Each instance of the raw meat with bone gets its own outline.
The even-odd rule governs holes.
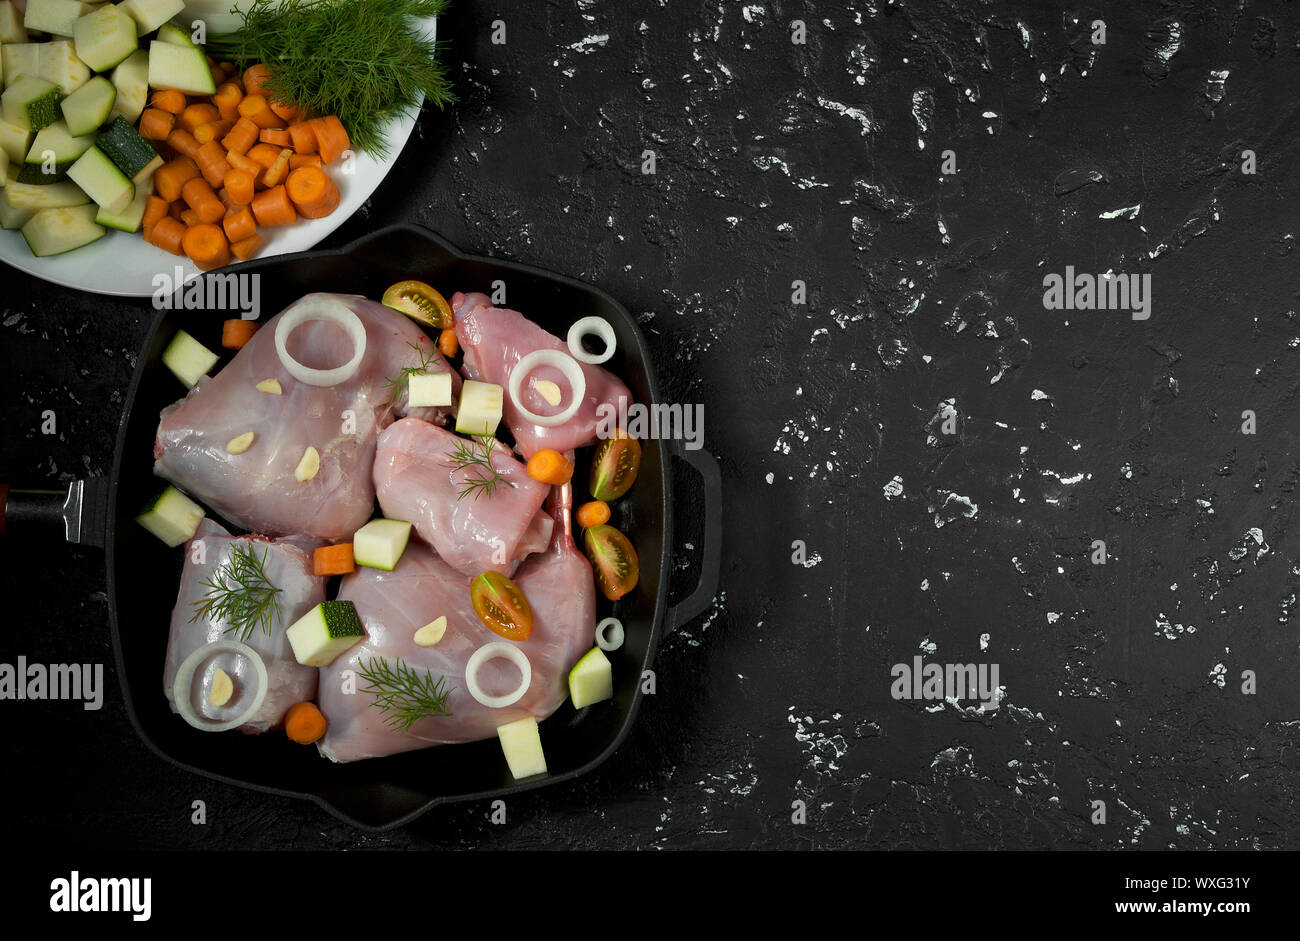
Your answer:
[[[566,343],[515,311],[493,307],[489,298],[482,293],[457,293],[450,300],[456,317],[456,336],[464,353],[463,368],[468,378],[497,384],[508,390],[510,373],[524,355],[543,348],[569,352]],[[624,384],[610,372],[597,365],[578,363],[586,378],[585,398],[573,418],[553,427],[539,426],[522,417],[507,392],[504,396],[503,417],[516,442],[517,449],[527,458],[546,447],[562,452],[594,443],[597,433],[599,405],[612,406],[615,415],[623,415],[633,398]],[[561,389],[562,403],[567,405],[570,385],[560,370],[552,366],[542,366],[532,371],[521,397],[526,408],[538,415],[556,414],[562,409],[549,403],[534,385],[538,381],[552,381]]]
[[[413,539],[393,573],[364,568],[344,578],[339,598],[353,601],[369,636],[321,671],[319,704],[330,724],[319,746],[322,754],[338,763],[383,756],[439,744],[460,743],[492,737],[498,726],[531,715],[540,720],[554,712],[567,698],[567,672],[594,644],[595,592],[590,564],[573,544],[570,520],[571,490],[569,485],[553,490],[554,532],[547,552],[530,556],[513,579],[530,603],[535,618],[531,636],[517,646],[529,658],[532,682],[520,700],[507,708],[487,708],[469,694],[464,677],[467,660],[480,646],[504,640],[481,623],[471,605],[469,580],[448,566],[423,544]],[[385,712],[371,704],[374,696],[363,692],[367,681],[357,675],[355,694],[344,693],[344,673],[376,658],[401,659],[410,667],[428,670],[433,677],[443,677],[451,690],[446,705],[451,717],[422,717],[403,734],[385,723]],[[502,695],[519,684],[518,668],[501,660],[491,660],[479,672],[479,683],[487,695]],[[436,645],[422,648],[413,641],[416,630],[443,615],[447,618],[446,633]]]
[[[498,443],[493,442],[489,459],[483,443],[470,441],[419,419],[409,418],[393,423],[379,437],[374,466],[374,485],[385,516],[411,522],[418,534],[436,550],[442,561],[467,577],[491,570],[511,575],[521,559],[548,546],[553,518],[541,508],[550,488],[528,476],[526,468]],[[478,466],[455,468],[451,462],[455,448],[474,448],[477,456],[489,460],[502,478],[491,494],[464,491],[474,479],[489,479],[485,468]]]
[[[302,534],[329,541],[345,540],[372,516],[374,497],[371,471],[377,436],[397,415],[408,414],[438,422],[451,414],[450,408],[407,408],[404,391],[394,399],[391,384],[405,369],[427,362],[427,372],[452,372],[453,394],[458,398],[461,381],[420,328],[401,313],[364,298],[340,295],[309,295],[269,320],[215,377],[202,381],[183,399],[163,411],[155,444],[155,471],[238,526],[270,535]],[[354,375],[332,387],[316,386],[292,377],[276,351],[276,323],[300,305],[319,299],[345,304],[363,323],[367,347]],[[291,331],[286,344],[289,355],[309,368],[331,369],[353,358],[354,340],[336,323],[310,320]],[[293,474],[309,445],[319,452],[320,468],[314,478],[300,483]],[[256,435],[247,452],[228,453],[226,444],[249,431]],[[277,379],[283,394],[273,394],[257,389],[258,382]]]
[[[205,518],[187,547],[177,602],[172,614],[163,681],[167,700],[173,704],[173,686],[179,666],[194,650],[219,640],[238,639],[260,654],[268,672],[267,694],[259,709],[240,729],[247,732],[262,732],[280,723],[289,706],[315,697],[319,671],[297,663],[284,632],[299,618],[325,598],[325,578],[313,575],[312,556],[316,543],[300,539],[269,540],[258,536],[234,537],[218,524]],[[262,570],[269,582],[280,590],[276,597],[279,610],[268,633],[256,626],[245,639],[225,618],[204,617],[191,621],[209,590],[204,583],[229,568],[231,552],[238,546],[249,546],[260,560],[264,558]],[[195,541],[202,541],[202,563],[196,563]]]

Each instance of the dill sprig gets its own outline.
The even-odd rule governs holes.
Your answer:
[[[491,460],[492,450],[496,443],[491,434],[470,439],[459,439],[452,451],[447,465],[455,470],[464,470],[468,472],[462,481],[458,501],[472,494],[476,501],[481,494],[491,497],[500,485],[513,486],[493,464]]]
[[[197,609],[190,623],[203,618],[229,621],[224,633],[238,632],[242,641],[247,639],[257,627],[269,634],[279,613],[277,594],[281,591],[269,581],[264,570],[267,554],[266,549],[259,560],[250,545],[235,545],[224,565],[219,565],[214,573],[201,583],[207,590],[204,597],[193,602]]]
[[[368,662],[361,660],[357,674],[369,684],[361,690],[375,696],[372,704],[386,712],[385,723],[397,731],[404,733],[418,720],[427,716],[451,717],[451,713],[446,708],[451,689],[447,687],[444,676],[435,680],[430,672],[417,670],[407,665],[399,657],[394,664],[376,656]]]
[[[429,367],[440,361],[441,357],[436,348],[424,349],[418,343],[408,342],[408,346],[414,350],[419,359],[418,364],[401,368],[396,376],[387,380],[386,388],[391,389],[390,403],[395,404],[401,396],[408,391],[410,375],[427,371]]]
[[[353,146],[381,158],[387,157],[386,125],[392,118],[417,111],[422,97],[441,108],[455,101],[445,67],[436,56],[447,44],[429,41],[416,21],[445,12],[448,0],[256,0],[243,10],[233,10],[242,20],[234,32],[209,37],[204,49],[214,58],[234,61],[243,66],[264,62],[271,74],[266,91],[270,99],[290,103],[318,115],[336,115],[348,131]]]

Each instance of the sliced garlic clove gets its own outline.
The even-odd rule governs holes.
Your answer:
[[[562,392],[559,386],[555,382],[548,380],[537,380],[532,384],[536,391],[552,406],[558,406],[562,398]]]
[[[301,482],[309,481],[316,476],[320,468],[320,454],[313,446],[308,446],[304,452],[294,472],[295,479]]]
[[[224,670],[217,668],[214,672],[208,695],[208,700],[211,705],[219,707],[223,706],[230,701],[234,691],[233,679]]]
[[[227,443],[226,448],[227,452],[231,454],[241,454],[245,452],[250,448],[254,441],[256,436],[254,432],[250,431],[242,434],[232,439]]]
[[[416,644],[423,647],[430,647],[435,645],[444,637],[447,626],[447,619],[444,615],[439,617],[417,630],[413,639]]]
[[[269,378],[257,383],[256,388],[261,392],[278,395],[283,392],[280,382],[274,378]]]

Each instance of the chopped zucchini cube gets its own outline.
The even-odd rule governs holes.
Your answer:
[[[500,385],[473,380],[467,380],[462,384],[461,399],[458,407],[455,430],[460,433],[479,436],[494,435],[502,417],[503,407],[503,390]]]
[[[19,13],[11,0],[0,0],[0,43],[9,44],[23,44],[27,39],[26,29],[23,23],[23,14]]]
[[[73,34],[76,54],[87,66],[96,71],[103,71],[114,67],[134,52],[138,46],[136,22],[118,7],[107,3],[75,21],[73,25]]]
[[[175,336],[163,352],[162,361],[187,387],[193,387],[218,362],[218,356],[209,350],[183,330],[178,330]]]
[[[3,46],[3,69],[4,83],[7,87],[23,77],[39,77],[40,55],[40,44],[21,40],[13,45],[7,44]]]
[[[323,601],[288,628],[286,635],[298,663],[318,667],[327,666],[340,655],[367,637],[352,601]]]
[[[392,571],[402,555],[409,541],[412,524],[405,521],[385,519],[377,519],[371,521],[355,532],[353,539],[354,557],[357,564],[386,571]]]
[[[137,36],[142,36],[162,26],[184,9],[184,0],[125,0],[118,6],[137,23]]]
[[[519,779],[546,772],[547,768],[543,749],[541,744],[538,724],[535,717],[529,716],[498,727],[497,731],[507,763],[514,778]]]
[[[24,20],[24,27],[28,30],[72,37],[74,22],[84,14],[86,8],[77,0],[28,0]]]
[[[92,73],[85,63],[78,58],[73,41],[59,40],[39,44],[39,76],[58,85],[63,95],[69,95],[88,82]]]
[[[570,671],[568,681],[570,696],[575,709],[580,709],[595,702],[613,698],[612,665],[601,648],[595,647],[581,658]]]
[[[178,90],[188,94],[205,95],[215,94],[216,89],[211,70],[201,49],[193,46],[182,46],[156,40],[150,42],[148,84],[153,88]]]
[[[5,121],[25,130],[38,131],[51,124],[59,118],[61,93],[58,86],[52,82],[36,76],[23,76],[7,87],[0,99],[0,106]]]
[[[67,174],[70,180],[75,183],[97,204],[112,211],[118,211],[126,208],[134,197],[134,186],[128,176],[124,175],[106,154],[96,146],[92,146],[68,168]]]
[[[411,407],[429,407],[450,406],[453,401],[453,391],[451,372],[433,373],[419,373],[409,374],[407,405]]]
[[[168,486],[136,517],[136,521],[172,548],[192,539],[204,515],[203,508],[174,487]]]
[[[22,226],[21,233],[34,255],[44,257],[59,254],[79,248],[97,240],[106,234],[106,229],[95,222],[97,208],[91,204],[73,207],[46,208],[38,211]]]

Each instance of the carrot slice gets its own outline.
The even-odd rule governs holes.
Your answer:
[[[183,208],[180,213],[180,221],[188,228],[202,224],[200,217],[191,208]]]
[[[346,130],[337,116],[330,115],[322,118],[314,119],[311,123],[317,142],[322,161],[327,166],[344,153],[350,149],[350,140]]]
[[[299,154],[295,153],[290,158],[289,166],[291,170],[298,169],[302,167],[321,167],[322,163],[318,154]]]
[[[146,241],[153,245],[178,256],[183,254],[183,238],[186,233],[186,228],[181,222],[168,215],[154,223],[145,235]]]
[[[245,118],[240,117],[221,143],[230,152],[245,154],[257,141],[259,130],[258,126]]]
[[[297,213],[282,184],[261,192],[254,197],[251,206],[258,225],[264,227],[290,225],[297,221]]]
[[[220,227],[212,224],[199,224],[190,227],[185,231],[182,241],[182,247],[186,255],[202,270],[210,270],[228,264],[230,260],[230,253],[228,240]]]
[[[154,188],[157,195],[171,203],[181,198],[182,188],[186,182],[200,175],[197,165],[190,157],[182,156],[163,165],[154,174]]]
[[[223,119],[234,122],[239,118],[238,105],[244,96],[242,91],[237,84],[227,81],[219,86],[212,100]]]
[[[301,702],[292,706],[285,714],[285,729],[287,737],[296,743],[307,745],[318,741],[325,733],[328,727],[328,722],[318,707],[313,702]]]
[[[272,112],[286,122],[294,120],[299,115],[299,110],[297,105],[290,103],[285,103],[268,100],[269,107],[271,108]]]
[[[326,201],[335,185],[323,169],[309,166],[295,169],[289,174],[286,183],[289,197],[299,209],[315,207]]]
[[[297,154],[302,155],[316,154],[318,150],[318,146],[312,122],[307,122],[292,124],[289,129],[293,143],[293,148]]]
[[[194,129],[193,136],[200,145],[213,141],[218,141],[228,133],[233,126],[233,122],[223,119],[203,124]]]
[[[238,350],[246,345],[260,326],[257,321],[241,319],[228,319],[223,322],[221,345],[225,348]]]
[[[587,529],[607,523],[611,515],[609,504],[604,501],[595,500],[585,503],[579,507],[575,515],[576,521],[580,527]]]
[[[152,107],[178,116],[185,108],[187,104],[186,94],[177,90],[159,90],[154,93],[151,102]]]
[[[188,211],[188,207],[180,198],[171,202],[168,209],[168,216],[180,222],[183,222],[182,213]]]
[[[232,151],[228,151],[226,158],[231,167],[236,170],[241,170],[250,174],[255,181],[265,169],[262,165],[242,154]]]
[[[292,146],[292,141],[291,136],[288,130],[284,128],[265,128],[260,131],[259,137],[259,141],[283,148]]]
[[[257,234],[254,218],[249,208],[244,206],[225,215],[222,225],[229,240],[232,244],[243,240]]]
[[[142,218],[142,226],[146,231],[161,219],[167,216],[168,210],[168,202],[160,196],[150,195],[147,200],[145,212]]]
[[[147,108],[141,115],[138,129],[141,137],[151,140],[165,140],[172,131],[176,121],[175,115],[157,108]]]
[[[342,543],[323,547],[316,549],[313,555],[313,570],[315,576],[328,576],[348,574],[355,571],[355,563],[353,547],[353,543]]]
[[[189,132],[181,128],[174,128],[166,139],[167,144],[180,154],[187,157],[194,157],[200,145]]]
[[[275,186],[283,182],[288,172],[288,166],[292,151],[285,147],[279,153],[272,165],[265,170],[261,181],[267,188]]]
[[[231,168],[225,157],[227,153],[218,142],[214,140],[201,145],[193,156],[195,161],[207,182],[214,188],[221,186],[225,175]]]
[[[221,119],[220,110],[213,104],[203,102],[188,105],[177,118],[178,124],[184,129],[192,133],[198,126]]]
[[[448,328],[440,332],[437,344],[439,351],[446,357],[450,358],[456,356],[459,351],[459,343],[454,329]]]
[[[527,472],[530,477],[540,482],[556,486],[560,486],[568,482],[572,477],[574,469],[572,464],[559,452],[548,448],[543,448],[535,453],[527,462]]]
[[[248,238],[232,245],[231,250],[235,257],[242,261],[247,260],[255,255],[260,249],[263,243],[262,238],[258,235],[254,235]]]
[[[226,207],[217,197],[210,184],[204,178],[195,178],[186,182],[182,188],[182,198],[202,223],[214,223],[221,219],[226,213]]]
[[[264,95],[265,86],[270,78],[270,69],[265,63],[258,63],[249,67],[243,72],[242,81],[247,94],[260,96]]]
[[[244,169],[233,169],[226,174],[224,181],[224,188],[231,198],[237,205],[246,206],[250,204],[255,194],[255,176]]]
[[[260,128],[274,128],[282,125],[282,120],[272,112],[266,98],[259,94],[249,94],[238,103],[238,110],[240,115]]]

